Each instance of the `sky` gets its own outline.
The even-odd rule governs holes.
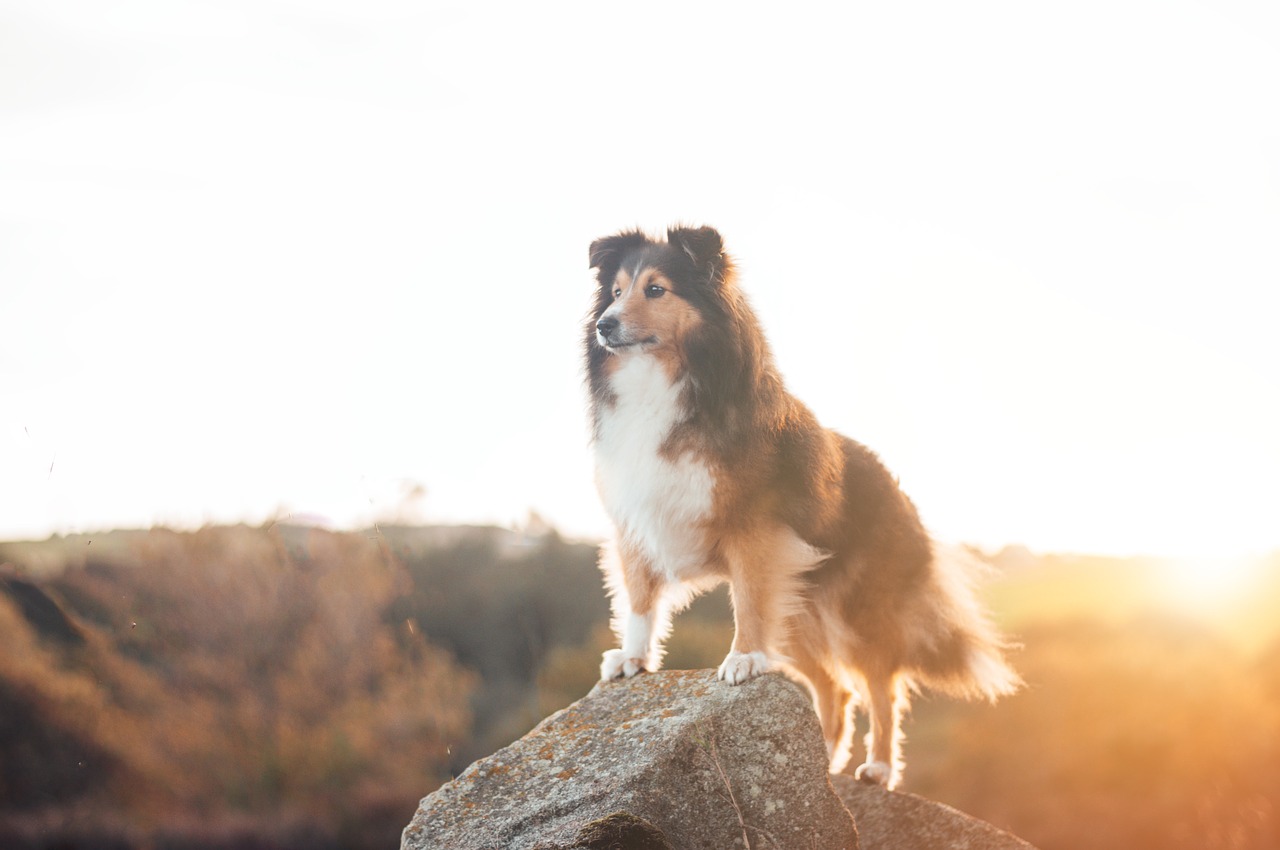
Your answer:
[[[825,423],[877,450],[941,539],[1048,551],[1205,556],[1280,548],[1280,7],[1268,2],[878,3],[447,3],[378,1],[0,0],[0,540],[145,526],[298,519],[344,528],[389,521],[521,524],[533,510],[573,537],[608,533],[592,482],[578,338],[593,286],[586,253],[592,239],[634,225],[711,224],[722,232],[790,387]]]

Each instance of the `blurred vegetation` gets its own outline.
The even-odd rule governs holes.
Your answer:
[[[0,847],[384,848],[394,846],[421,796],[585,693],[595,684],[600,652],[612,644],[593,545],[490,528],[385,527],[355,534],[275,526],[114,533],[0,547]],[[995,707],[920,697],[909,723],[907,789],[1006,827],[1045,850],[1073,848],[1280,848],[1280,555],[1259,562],[1234,599],[1169,601],[1176,568],[1164,562],[1057,556],[1005,551],[985,592],[999,619],[1023,643],[1014,660],[1029,686]],[[666,660],[671,668],[713,667],[721,660],[733,633],[724,591],[703,597],[678,618]]]
[[[240,528],[210,528],[189,534],[156,531],[141,538],[128,558],[90,559],[36,582],[11,567],[0,579],[0,731],[0,846],[244,846],[383,847],[393,845],[422,793],[448,778],[449,748],[469,737],[469,699],[479,679],[405,621],[393,622],[385,615],[409,584],[404,571],[374,539],[309,531],[295,534]]]

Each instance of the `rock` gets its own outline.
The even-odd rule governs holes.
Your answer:
[[[525,737],[473,766],[424,800],[402,837],[402,850],[720,850],[750,846],[756,850],[853,850],[893,850],[1036,850],[1032,845],[950,807],[915,796],[858,782],[848,775],[828,777],[826,750],[807,693],[784,677],[772,673],[736,688],[717,681],[714,671],[667,671],[599,685],[581,700],[545,720]]]
[[[555,844],[538,844],[533,850],[674,850],[661,831],[645,820],[625,812],[618,812],[586,825],[577,833],[570,848]]]
[[[950,850],[1035,850],[1033,845],[948,806],[910,794],[889,791],[879,786],[859,782],[846,774],[831,777],[834,788],[855,819],[864,850],[934,850],[941,847]]]
[[[828,775],[826,752],[808,694],[786,678],[773,673],[737,687],[717,681],[714,671],[666,671],[599,685],[584,698],[548,718],[521,740],[470,766],[463,774],[424,799],[402,837],[402,850],[521,850],[602,847],[662,848],[664,842],[680,850],[726,850],[737,847],[819,850],[855,850],[858,840],[852,817],[833,791]],[[627,843],[599,843],[610,827],[624,832]]]

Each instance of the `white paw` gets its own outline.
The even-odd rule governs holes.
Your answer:
[[[647,669],[644,659],[636,657],[629,657],[620,649],[612,649],[604,652],[601,667],[601,680],[606,681],[621,678],[629,678]]]
[[[719,668],[718,677],[732,685],[742,684],[768,671],[770,667],[768,658],[764,652],[758,651],[747,653],[741,653],[737,651],[731,651]]]
[[[858,781],[880,785],[889,788],[893,779],[893,769],[887,762],[871,761],[860,765],[856,770],[854,775]]]

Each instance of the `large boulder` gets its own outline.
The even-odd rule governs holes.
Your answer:
[[[894,850],[1034,850],[1031,845],[949,807],[922,798],[856,782],[849,776],[828,777],[826,750],[807,693],[788,679],[774,673],[736,687],[717,681],[714,671],[668,671],[602,684],[578,702],[548,718],[521,740],[468,768],[463,774],[424,799],[402,837],[402,850],[722,850],[751,847],[757,850],[854,850]]]
[[[833,791],[826,769],[826,752],[807,693],[781,675],[769,675],[736,687],[717,681],[713,671],[668,671],[602,684],[578,702],[546,719],[525,737],[472,767],[425,799],[402,836],[403,850],[522,850],[606,846],[592,837],[616,826],[622,836],[613,846],[662,848],[661,840],[680,850],[726,850],[734,847],[854,850],[858,845],[853,819]]]

